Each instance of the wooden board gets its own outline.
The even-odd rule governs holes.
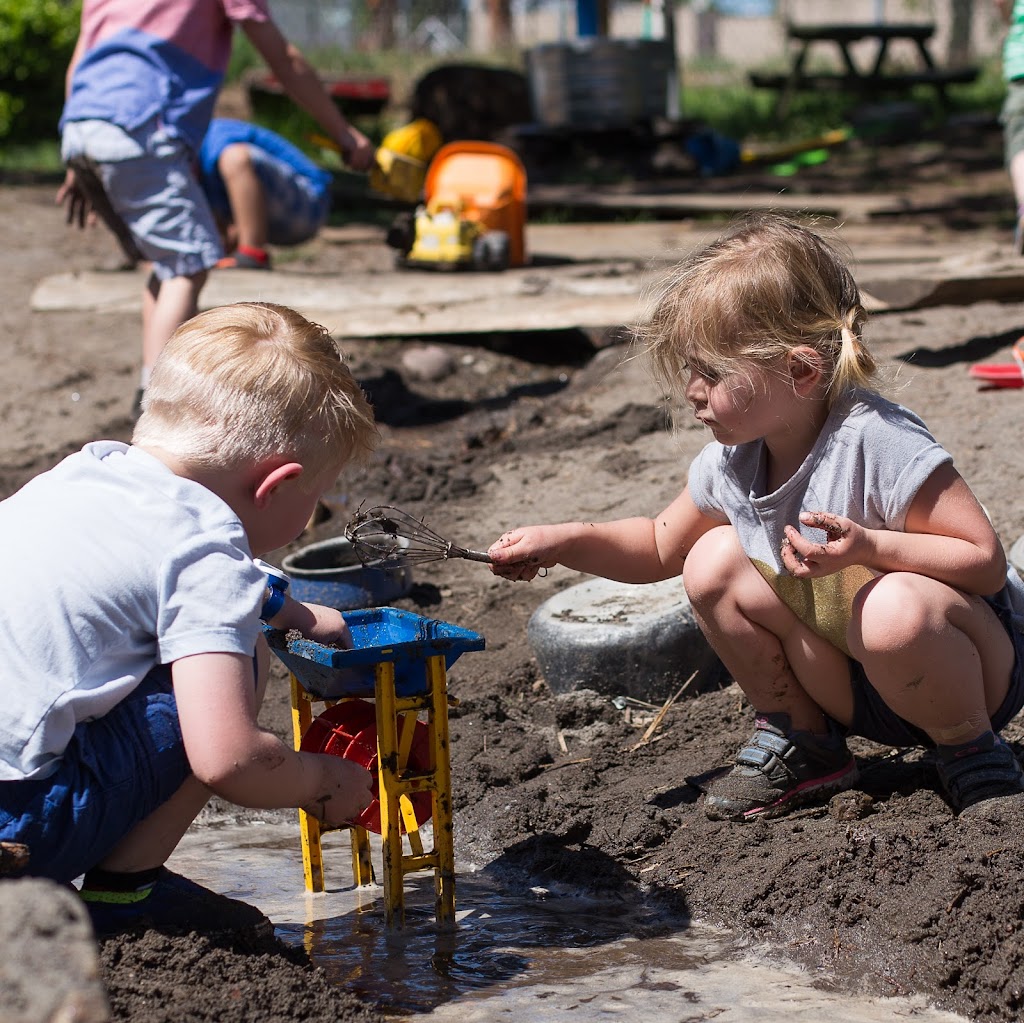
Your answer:
[[[719,230],[711,225],[652,222],[633,224],[530,225],[527,244],[535,262],[527,267],[496,273],[389,270],[338,275],[302,273],[282,268],[266,274],[237,271],[216,271],[202,293],[203,308],[246,300],[282,302],[345,337],[417,336],[502,331],[610,328],[635,323],[644,316],[652,287],[672,262],[712,240]],[[983,300],[1024,301],[1024,262],[1006,246],[965,250],[963,243],[936,244],[924,231],[905,226],[844,224],[840,235],[853,254],[853,268],[870,311],[899,311],[943,304],[960,305]],[[38,312],[80,310],[115,313],[140,311],[143,272],[63,272],[41,280],[30,301]],[[337,243],[373,242],[372,236],[345,228]]]
[[[530,268],[493,274],[402,271],[389,274],[350,274],[342,280],[277,271],[259,276],[241,271],[220,271],[211,277],[201,296],[202,309],[244,300],[272,301],[288,305],[342,337],[362,338],[509,331],[601,328],[635,322],[643,311],[642,295],[649,277],[631,264],[620,270],[608,264],[544,268],[542,274]],[[33,292],[32,307],[35,311],[81,310],[112,313],[141,310],[142,273],[84,272],[58,274],[44,279]]]

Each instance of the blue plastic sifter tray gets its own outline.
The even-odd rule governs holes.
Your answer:
[[[443,653],[447,670],[463,652],[484,649],[484,637],[467,629],[395,608],[383,607],[344,612],[344,617],[350,628],[354,643],[352,649],[338,649],[299,637],[291,638],[280,630],[264,629],[270,647],[308,693],[322,699],[373,695],[375,687],[375,664],[392,661],[395,669],[395,691],[400,698],[426,692],[426,658]]]

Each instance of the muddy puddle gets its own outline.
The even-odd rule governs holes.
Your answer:
[[[456,889],[458,927],[452,932],[440,932],[433,922],[433,882],[429,872],[407,877],[405,928],[392,931],[385,928],[381,888],[353,888],[347,834],[331,834],[323,839],[327,892],[315,895],[304,891],[297,824],[193,828],[172,858],[169,866],[220,892],[257,904],[274,922],[281,940],[305,948],[329,977],[395,1017],[467,1023],[528,1019],[533,1023],[591,1023],[611,1017],[717,1023],[821,1023],[880,1023],[907,1018],[923,1023],[967,1023],[964,1017],[931,1008],[920,998],[863,998],[827,990],[830,977],[804,970],[762,950],[745,945],[725,931],[695,924],[679,929],[633,898],[599,900],[539,883],[527,888],[461,863]]]

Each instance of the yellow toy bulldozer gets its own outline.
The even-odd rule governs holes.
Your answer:
[[[399,263],[404,266],[433,269],[470,269],[498,270],[525,265],[525,209],[526,175],[522,163],[513,151],[502,145],[481,141],[458,141],[441,147],[429,165],[424,184],[424,201],[417,209],[408,230],[393,229],[387,242],[400,250]]]

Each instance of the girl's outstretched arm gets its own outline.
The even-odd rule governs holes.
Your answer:
[[[907,514],[904,532],[867,529],[848,519],[825,512],[802,513],[801,523],[825,530],[828,539],[821,544],[807,539],[791,526],[786,527],[786,542],[781,555],[788,571],[798,579],[827,575],[857,563],[878,572],[904,571],[928,576],[968,593],[993,594],[1006,584],[1006,557],[999,539],[981,504],[951,463],[937,468],[919,490]]]
[[[561,565],[574,570],[628,583],[646,583],[666,579],[680,574],[687,553],[698,538],[710,529],[723,523],[707,517],[696,508],[685,488],[678,497],[654,519],[639,517],[606,522],[579,522],[521,527],[504,533],[489,549],[494,574],[513,580],[531,580],[543,569]]]

